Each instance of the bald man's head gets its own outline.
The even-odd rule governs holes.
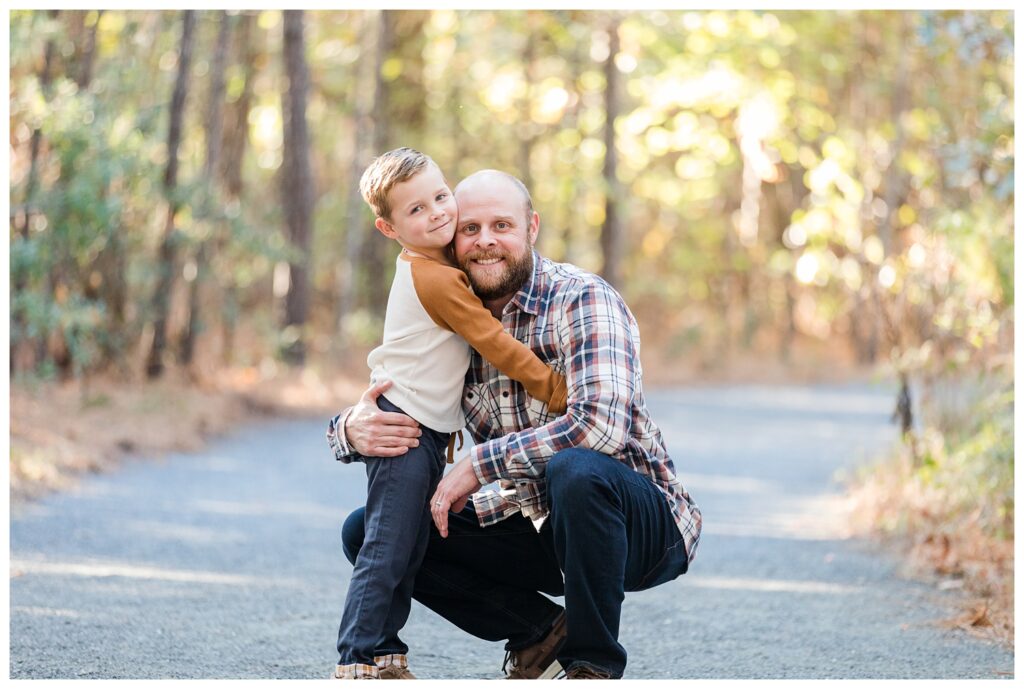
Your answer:
[[[453,245],[456,261],[468,276],[474,291],[494,313],[500,313],[500,309],[531,277],[533,269],[533,248],[539,229],[539,216],[532,208],[532,202],[525,186],[513,176],[497,170],[481,170],[462,180],[455,189],[454,195],[459,207],[459,219]]]
[[[528,224],[533,212],[532,199],[526,186],[517,178],[503,171],[491,169],[485,169],[473,173],[462,180],[455,188],[453,192],[457,201],[460,195],[484,189],[491,192],[504,187],[508,188],[510,193],[518,192],[521,196],[523,201],[524,215]]]

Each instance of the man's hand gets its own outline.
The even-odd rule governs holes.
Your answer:
[[[454,464],[449,472],[442,478],[430,503],[432,518],[441,536],[446,538],[448,534],[448,510],[459,512],[464,508],[470,495],[476,492],[482,485],[477,478],[470,459],[465,458]]]
[[[362,455],[368,457],[393,457],[403,455],[409,448],[418,446],[418,439],[422,432],[417,422],[409,416],[401,413],[382,411],[376,404],[377,398],[393,385],[391,381],[385,381],[367,389],[353,408],[345,423],[344,432],[350,446]]]

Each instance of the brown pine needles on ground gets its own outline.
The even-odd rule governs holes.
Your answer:
[[[128,457],[159,455],[167,452],[199,450],[207,440],[255,419],[273,416],[322,414],[326,423],[328,416],[357,399],[365,383],[343,375],[323,379],[312,371],[281,371],[267,376],[252,368],[231,369],[198,383],[173,370],[158,382],[135,384],[102,379],[64,384],[11,382],[10,493],[14,503],[73,486],[79,475],[109,470]]]
[[[980,509],[965,515],[956,512],[940,489],[912,479],[907,461],[896,461],[880,465],[852,489],[851,496],[851,523],[857,534],[879,538],[893,551],[904,556],[904,573],[908,576],[934,581],[939,590],[962,590],[961,613],[934,622],[941,626],[960,630],[1013,647],[1014,627],[1014,546],[1012,533],[1007,539],[994,536],[992,526],[985,522]]]

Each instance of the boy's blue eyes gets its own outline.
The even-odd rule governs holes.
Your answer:
[[[410,210],[410,215],[414,214],[420,210],[421,210],[425,207],[422,205],[417,205]],[[444,193],[440,193],[435,199],[435,201],[440,201],[447,198],[448,194]]]

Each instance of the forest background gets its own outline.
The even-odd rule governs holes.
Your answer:
[[[623,294],[640,321],[648,386],[708,380],[818,380],[872,376],[894,382],[893,408],[905,442],[853,483],[864,527],[905,538],[938,569],[964,578],[984,603],[966,623],[1012,631],[1014,220],[1013,14],[1009,11],[229,11],[13,10],[10,19],[10,258],[11,488],[15,498],[64,484],[78,470],[104,468],[115,454],[182,446],[256,413],[335,408],[354,398],[365,382],[365,353],[378,341],[397,247],[376,234],[356,180],[375,154],[405,144],[430,153],[453,182],[484,166],[507,170],[524,180],[542,217],[539,252],[601,274]]]

